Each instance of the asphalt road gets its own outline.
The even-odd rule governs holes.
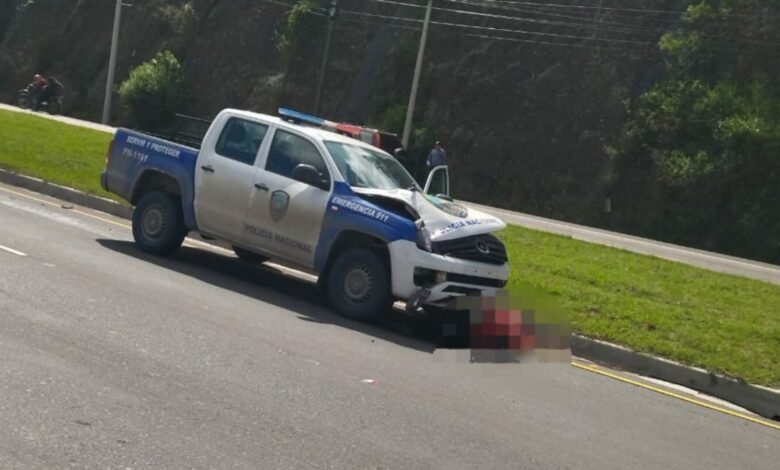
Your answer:
[[[443,363],[425,338],[411,335],[408,323],[400,319],[377,328],[343,320],[319,304],[312,283],[244,263],[218,249],[187,246],[171,259],[157,259],[140,253],[132,243],[125,221],[0,185],[0,468],[309,468],[412,469],[416,468],[729,469],[772,469],[780,459],[780,431],[567,365],[486,367]]]
[[[670,260],[714,271],[746,277],[780,285],[780,266],[662,242],[605,230],[584,226],[502,209],[466,202],[467,205],[483,210],[500,218],[508,223],[531,229],[568,236],[576,239]],[[53,116],[43,113],[34,113],[0,103],[0,109],[16,112],[31,114],[72,125],[113,133],[116,129],[112,127],[64,116]]]

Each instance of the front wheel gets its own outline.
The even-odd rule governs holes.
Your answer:
[[[353,249],[341,253],[334,262],[327,277],[327,285],[328,295],[332,305],[338,312],[346,317],[360,321],[369,321],[377,319],[389,311],[393,303],[388,268],[382,258],[375,253],[366,249]]]
[[[152,191],[141,197],[133,212],[132,229],[135,241],[141,250],[156,255],[166,255],[170,254],[180,247],[187,233],[183,218],[181,207],[177,200],[168,194],[156,191]]]

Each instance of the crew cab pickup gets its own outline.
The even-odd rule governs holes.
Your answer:
[[[506,226],[494,217],[452,202],[449,198],[425,194],[407,171],[390,155],[370,145],[326,130],[300,126],[272,116],[229,109],[222,111],[210,125],[199,150],[125,129],[118,129],[109,147],[106,168],[101,177],[102,187],[134,205],[132,223],[135,242],[144,251],[159,255],[172,254],[190,231],[230,243],[238,257],[250,262],[272,261],[318,275],[318,285],[339,313],[358,320],[370,320],[387,311],[396,299],[406,301],[408,310],[440,306],[457,296],[489,294],[504,286],[509,275],[506,248],[493,233]]]

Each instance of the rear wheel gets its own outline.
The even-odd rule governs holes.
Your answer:
[[[389,311],[393,303],[388,269],[383,259],[375,253],[366,249],[353,249],[341,253],[334,262],[327,276],[327,285],[328,295],[332,305],[339,313],[349,318],[360,321],[369,321],[377,319]]]
[[[31,106],[31,100],[29,94],[25,93],[20,93],[17,98],[17,106],[20,108],[25,109],[29,109]]]
[[[56,99],[52,99],[51,101],[47,102],[47,108],[46,110],[49,114],[54,115],[60,114],[61,109],[61,105],[60,104]]]
[[[166,255],[170,254],[180,247],[187,233],[183,218],[181,206],[176,199],[168,194],[157,191],[152,191],[141,197],[133,212],[132,229],[136,244],[144,251],[158,255]]]
[[[249,263],[255,264],[259,264],[268,261],[269,258],[263,255],[255,253],[250,251],[236,246],[232,246],[233,250],[236,255],[240,259]]]

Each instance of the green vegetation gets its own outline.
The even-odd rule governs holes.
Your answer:
[[[326,22],[325,18],[311,13],[322,11],[320,7],[315,0],[297,0],[293,6],[288,11],[285,19],[278,24],[274,32],[273,41],[276,49],[280,54],[283,73],[283,78],[276,92],[276,100],[280,106],[290,102],[296,93],[291,87],[296,72],[305,75],[305,61],[307,57],[315,57],[322,48],[320,41]],[[314,83],[309,76],[306,80],[308,84]]]
[[[512,263],[510,286],[524,283],[549,292],[558,299],[571,321],[573,330],[584,335],[617,343],[636,349],[757,383],[780,388],[780,287],[763,282],[712,272],[678,263],[575,240],[565,237],[511,226],[501,234],[507,245]]]
[[[153,4],[156,9],[156,16],[163,20],[163,24],[168,27],[179,37],[193,34],[197,18],[195,6],[192,1],[188,1],[178,4],[167,1],[162,1],[158,0]],[[153,7],[148,5],[147,8]]]
[[[711,272],[676,263],[517,227],[510,227],[501,234],[507,244],[513,264],[510,286],[524,283],[549,292],[558,299],[570,317],[575,331],[589,336],[608,340],[640,350],[762,384],[780,387],[780,293],[780,287],[756,281]],[[0,111],[0,166],[104,196],[98,181],[110,135],[13,112]]]
[[[0,110],[0,167],[29,175],[105,197],[111,197],[100,188],[99,175],[104,167],[107,150],[111,138],[110,134],[93,130],[71,126],[35,116]]]
[[[614,223],[620,228],[671,241],[773,262],[780,262],[780,149],[780,62],[776,61],[780,36],[776,21],[777,7],[753,0],[706,0],[689,7],[677,29],[664,35],[659,43],[666,60],[665,77],[628,106],[628,119],[619,145],[613,149],[616,180],[612,196],[617,203]]]
[[[297,49],[302,45],[304,39],[302,35],[308,32],[312,29],[319,23],[316,16],[312,15],[313,12],[319,12],[320,9],[314,0],[298,0],[288,13],[286,19],[275,31],[274,42],[278,50],[285,56],[285,60],[290,60],[292,54],[297,53]]]
[[[172,120],[183,100],[183,89],[184,77],[179,60],[169,51],[161,51],[150,61],[142,64],[132,70],[128,78],[118,87],[119,102],[127,111],[132,124],[146,130],[156,130],[162,128]]]

